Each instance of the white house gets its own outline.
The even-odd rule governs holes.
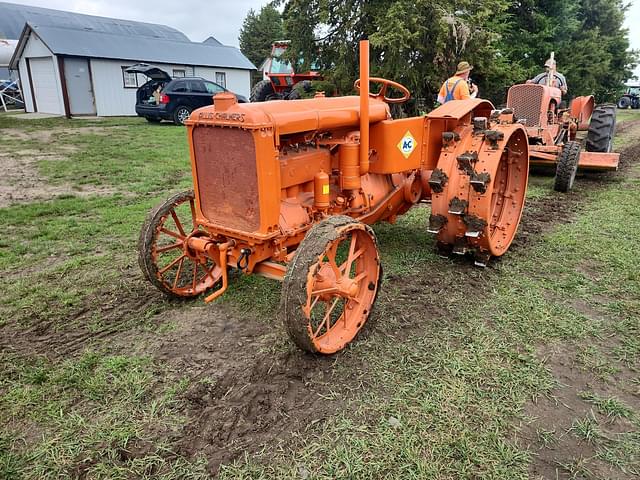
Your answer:
[[[256,68],[237,48],[223,45],[212,37],[201,43],[191,42],[183,33],[167,26],[100,17],[0,2],[0,26],[5,15],[26,19],[9,67],[18,70],[27,111],[67,115],[96,115],[100,116],[135,115],[136,89],[148,80],[143,76],[124,72],[126,68],[137,63],[145,63],[163,69],[172,76],[197,76],[213,81],[238,94],[249,97],[251,71]]]

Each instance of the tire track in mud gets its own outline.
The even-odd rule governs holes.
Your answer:
[[[169,435],[177,453],[190,458],[201,455],[208,459],[208,471],[215,476],[221,463],[231,463],[243,454],[259,451],[262,447],[275,448],[277,443],[295,441],[293,434],[321,425],[323,421],[343,411],[352,394],[347,386],[358,381],[355,376],[368,368],[354,356],[317,357],[297,350],[286,338],[285,329],[276,318],[262,318],[222,305],[204,307],[198,301],[175,309],[157,292],[142,282],[134,268],[129,268],[123,289],[90,296],[74,315],[75,320],[89,319],[93,311],[101,310],[104,328],[92,331],[84,326],[58,330],[52,324],[36,325],[27,330],[12,329],[13,339],[6,339],[7,327],[1,329],[4,344],[20,355],[42,354],[58,359],[74,355],[93,345],[113,351],[152,356],[163,371],[158,388],[178,377],[189,379],[190,385],[181,398],[188,421],[181,431]],[[470,266],[466,260],[450,265],[417,265],[415,275],[388,275],[385,279],[390,289],[383,284],[379,301],[382,305],[373,312],[371,320],[359,338],[386,334],[386,327],[377,324],[388,313],[405,314],[406,301],[419,308],[419,316],[409,315],[398,332],[393,332],[396,341],[446,314],[446,306],[438,303],[438,295],[444,296],[453,289],[463,289],[471,299],[486,293],[492,276],[500,274],[495,265],[483,271]],[[640,144],[623,150],[620,171],[610,174],[579,176],[577,191],[567,194],[554,194],[527,202],[520,229],[509,254],[522,254],[546,232],[560,224],[569,222],[578,215],[584,192],[609,187],[627,171],[629,165],[640,157]],[[159,334],[137,326],[123,331],[131,320],[138,318],[151,306],[158,303],[168,309],[154,316],[151,322],[176,324],[174,330]],[[439,271],[458,269],[457,285],[437,286],[436,281]],[[344,361],[353,378],[336,373],[333,363]]]
[[[329,396],[336,383],[351,381],[347,378],[336,378],[332,366],[336,359],[332,357],[317,357],[301,351],[284,339],[286,335],[283,326],[274,318],[268,319],[244,316],[224,305],[208,306],[198,304],[193,307],[166,312],[164,318],[176,325],[174,330],[161,336],[148,335],[136,339],[134,348],[127,344],[127,336],[122,336],[117,342],[132,353],[153,353],[154,360],[166,370],[165,377],[187,377],[191,383],[182,397],[184,413],[189,420],[179,433],[170,439],[178,453],[187,457],[204,456],[208,461],[208,471],[215,476],[221,463],[230,463],[245,452],[253,452],[265,445],[274,446],[280,440],[285,440],[292,431],[303,431],[310,425],[317,425],[341,408],[342,397]]]

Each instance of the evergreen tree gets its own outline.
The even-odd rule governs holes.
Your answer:
[[[278,40],[282,40],[284,35],[281,15],[271,2],[260,9],[258,15],[252,8],[248,13],[243,22],[240,32],[239,38],[240,50],[255,66],[259,68],[263,61],[270,55],[272,43]]]
[[[367,37],[371,43],[371,74],[404,83],[416,97],[425,98],[429,107],[443,81],[454,72],[457,61],[466,60],[475,66],[471,77],[480,85],[480,95],[498,105],[504,103],[509,86],[520,83],[542,71],[545,59],[554,51],[559,71],[567,76],[570,96],[595,93],[598,101],[612,100],[624,81],[630,77],[637,55],[629,50],[628,32],[622,26],[626,7],[621,0],[318,0],[290,0],[285,2],[283,15],[286,35],[292,42],[291,54],[306,59],[318,58],[318,64],[344,95],[351,93],[353,82],[358,76],[358,40]]]

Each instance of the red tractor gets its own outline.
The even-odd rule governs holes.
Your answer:
[[[594,99],[592,95],[573,98],[568,109],[561,106],[561,90],[548,81],[547,84],[526,83],[512,86],[509,90],[507,100],[507,109],[500,112],[513,114],[516,120],[526,127],[529,144],[530,166],[550,166],[556,168],[554,190],[567,193],[572,187],[578,169],[597,171],[617,170],[620,155],[611,151],[616,122],[616,112],[615,105],[601,105],[594,108]],[[587,131],[586,137],[581,142],[577,131]],[[555,74],[554,68],[548,78],[553,78]]]
[[[295,99],[300,98],[299,93],[292,87],[301,82],[308,82],[314,80],[322,80],[323,78],[318,72],[296,73],[291,62],[284,58],[284,53],[290,44],[290,41],[278,41],[273,44],[270,57],[266,59],[263,65],[263,69],[265,78],[255,84],[251,92],[250,97],[250,102],[261,102],[270,100]]]

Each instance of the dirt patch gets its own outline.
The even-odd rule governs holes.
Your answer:
[[[640,127],[640,120],[628,120],[626,121],[620,122],[616,127],[616,134],[627,133],[632,130],[634,130]]]
[[[40,129],[33,131],[9,128],[3,130],[3,138],[28,142],[33,141],[44,144],[40,148],[29,146],[23,149],[0,152],[0,165],[4,173],[0,178],[0,208],[17,203],[25,203],[53,198],[63,195],[70,195],[84,197],[94,195],[112,195],[116,193],[123,193],[116,189],[106,186],[86,185],[74,186],[67,184],[51,184],[39,174],[37,165],[40,160],[55,161],[77,151],[77,146],[56,144],[56,140],[62,136],[72,136],[86,134],[108,135],[115,127],[82,127],[80,128],[66,128]]]
[[[56,128],[44,129],[40,128],[32,130],[27,130],[15,128],[3,128],[3,136],[9,139],[27,141],[36,141],[45,144],[51,143],[52,140],[61,136],[71,136],[87,134],[107,135],[114,128],[121,128],[118,127],[86,126],[88,127],[64,128]]]
[[[177,323],[177,329],[155,340],[147,339],[141,347],[146,351],[150,340],[157,361],[166,366],[176,375],[185,376],[191,380],[191,386],[184,395],[187,416],[190,420],[176,440],[178,452],[189,457],[203,455],[208,461],[209,473],[216,474],[221,463],[230,463],[246,451],[253,451],[267,444],[273,446],[293,431],[303,431],[341,410],[342,396],[329,398],[330,383],[334,382],[338,384],[346,379],[335,379],[332,366],[335,359],[308,355],[291,345],[283,345],[284,328],[272,321],[249,317],[241,320],[225,308],[199,307],[169,312],[163,317]]]
[[[122,271],[122,279],[117,288],[105,288],[85,298],[80,306],[66,316],[64,325],[60,325],[60,319],[34,318],[32,324],[17,326],[12,321],[0,327],[0,349],[23,356],[44,356],[54,361],[76,355],[87,349],[95,348],[103,340],[129,328],[129,342],[134,343],[140,324],[140,319],[151,306],[164,305],[165,310],[168,303],[162,295],[143,281],[138,268],[133,266]]]
[[[546,345],[539,348],[538,355],[543,360],[558,383],[557,387],[547,396],[528,402],[524,409],[515,442],[532,453],[533,457],[529,472],[531,478],[557,479],[580,478],[603,478],[636,479],[635,474],[623,472],[598,457],[598,444],[605,440],[615,439],[617,435],[635,431],[634,426],[626,418],[611,418],[601,412],[584,398],[585,393],[593,393],[603,398],[615,397],[623,400],[637,412],[640,407],[640,398],[632,393],[621,390],[621,379],[628,383],[631,372],[623,368],[607,382],[598,378],[575,361],[580,352],[573,345]],[[581,435],[577,422],[586,422],[595,424],[600,436],[590,440]]]
[[[56,154],[33,154],[30,150],[28,155],[12,156],[5,154],[0,154],[0,164],[4,172],[0,177],[0,209],[16,203],[26,203],[54,198],[63,195],[70,195],[84,197],[95,195],[113,195],[121,191],[110,187],[90,185],[72,186],[67,184],[53,185],[39,175],[37,165],[38,161],[43,159],[52,160],[63,158]]]
[[[625,175],[629,175],[628,167],[640,159],[640,143],[625,149],[621,154],[618,172],[606,172],[583,174],[578,175],[574,189],[568,193],[556,193],[550,196],[531,200],[526,202],[519,230],[513,243],[511,249],[515,250],[525,247],[531,242],[535,242],[542,233],[552,230],[556,225],[572,222],[585,206],[582,191],[605,188]]]

